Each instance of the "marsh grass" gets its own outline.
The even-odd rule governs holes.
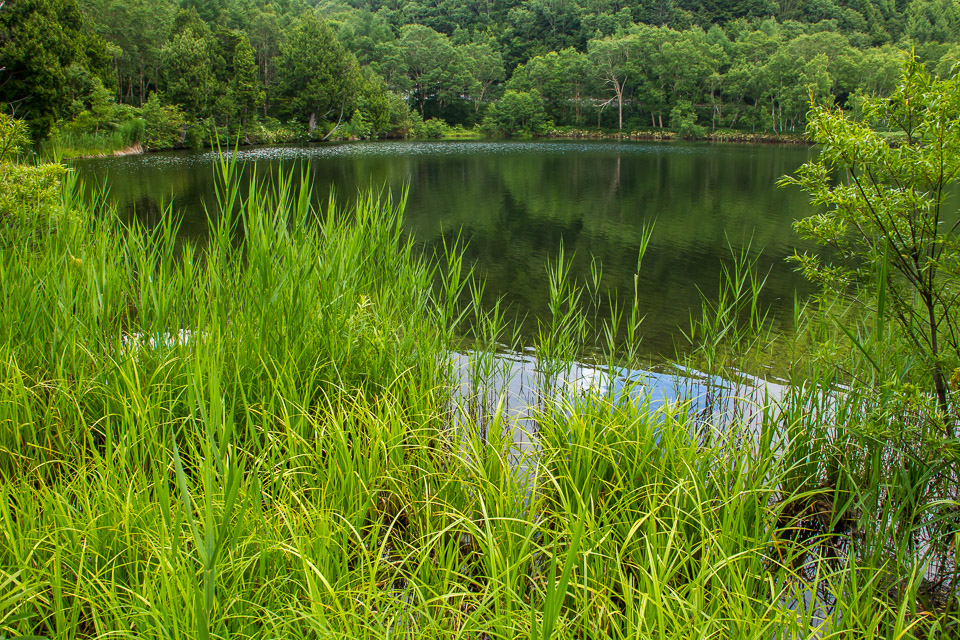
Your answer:
[[[45,155],[67,158],[101,156],[123,151],[145,142],[146,138],[144,121],[139,118],[129,118],[115,125],[92,131],[78,131],[68,126],[59,128],[41,146]]]
[[[585,286],[569,281],[566,255],[550,265],[551,311],[535,350],[541,386],[535,450],[516,451],[497,350],[517,344],[498,307],[485,310],[477,304],[482,289],[453,247],[440,274],[399,232],[405,199],[369,192],[352,209],[312,209],[309,184],[287,174],[244,176],[253,186],[241,196],[239,168],[224,159],[215,202],[208,203],[210,237],[202,247],[178,244],[176,214],[169,208],[156,228],[121,223],[104,199],[79,200],[77,185],[66,184],[58,223],[43,229],[10,229],[0,262],[0,634],[60,638],[115,637],[532,638],[940,638],[956,632],[956,469],[947,454],[919,454],[912,435],[891,430],[893,412],[872,412],[876,398],[824,363],[794,368],[787,394],[755,403],[759,421],[740,413],[723,420],[694,415],[684,397],[657,408],[629,393],[561,390],[561,375],[594,339],[596,359],[612,368],[635,350],[642,315],[637,306],[614,308],[613,321],[597,327],[588,307],[600,300],[600,272]],[[741,264],[724,281],[729,293],[689,334],[704,347],[715,376],[728,372],[765,341],[756,285]],[[470,389],[463,406],[451,401],[458,374],[448,353],[468,336]],[[929,591],[932,574],[946,577],[941,590]]]

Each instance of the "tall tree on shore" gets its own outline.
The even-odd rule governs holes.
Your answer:
[[[214,102],[217,96],[217,85],[214,73],[214,52],[215,44],[210,28],[196,13],[191,11],[182,13],[176,20],[181,26],[161,52],[164,70],[164,87],[168,101],[179,105],[187,112],[202,118],[210,116]]]
[[[113,63],[118,99],[122,102],[140,107],[145,103],[151,90],[156,87],[161,78],[163,65],[161,52],[170,37],[178,7],[176,0],[80,0],[84,19],[101,37],[113,46]]]
[[[502,81],[505,75],[502,56],[497,48],[495,38],[481,38],[477,41],[462,46],[463,59],[466,65],[470,80],[470,94],[475,106],[475,111],[479,112],[484,103],[489,97],[489,93],[494,84]]]
[[[258,80],[254,49],[246,35],[238,31],[230,31],[230,41],[233,45],[225,71],[229,98],[235,114],[244,126],[250,118],[256,116],[257,109],[262,105],[265,98],[265,94]]]
[[[400,37],[394,42],[383,46],[379,49],[383,55],[381,68],[392,87],[401,91],[409,91],[420,112],[421,117],[425,117],[427,103],[436,100],[445,89],[458,85],[457,76],[461,74],[461,61],[454,47],[447,36],[423,25],[407,25],[401,30]]]
[[[345,50],[330,27],[313,13],[308,13],[281,44],[278,64],[280,77],[279,94],[287,112],[302,121],[306,121],[311,131],[322,121],[335,123],[334,128],[350,117],[361,83],[358,63],[353,55]]]
[[[631,36],[615,36],[591,42],[589,52],[590,59],[601,82],[613,95],[606,103],[616,102],[618,110],[618,128],[622,130],[623,126],[623,113],[626,85],[630,75],[631,43]]]
[[[547,112],[557,123],[566,123],[571,120],[578,125],[582,124],[584,102],[591,102],[587,98],[591,78],[594,71],[587,56],[571,47],[563,50],[532,58],[525,65],[519,65],[506,87],[518,92],[528,92],[535,91],[540,94]]]
[[[10,0],[0,3],[0,102],[8,104],[12,111],[29,122],[35,140],[45,136],[56,119],[64,115],[70,102],[66,88],[67,78],[66,68],[75,63],[84,66],[97,73],[105,70],[109,62],[105,44],[100,38],[85,29],[77,0]]]

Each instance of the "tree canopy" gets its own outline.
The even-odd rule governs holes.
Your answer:
[[[803,132],[810,97],[857,114],[868,98],[892,94],[904,50],[913,50],[929,71],[945,75],[960,56],[960,10],[954,0],[736,0],[657,0],[627,5],[614,0],[325,0],[19,0],[0,4],[0,101],[11,115],[29,120],[34,139],[42,139],[53,126],[96,131],[124,127],[151,98],[183,112],[186,129],[213,127],[231,135],[284,126],[311,136],[326,137],[333,129],[372,137],[411,129],[384,124],[433,120],[469,126],[481,124],[492,107],[497,121],[521,95],[537,95],[547,120],[557,127],[668,128],[693,132],[725,128],[774,133]],[[110,118],[91,119],[94,101],[103,106],[104,95],[125,108],[109,112]],[[411,113],[400,114],[396,107],[405,102]]]

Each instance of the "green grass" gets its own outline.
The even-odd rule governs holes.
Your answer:
[[[469,129],[459,126],[452,127],[445,131],[441,137],[444,140],[478,140],[483,139],[486,137],[484,133],[476,128]]]
[[[143,142],[145,137],[143,119],[132,118],[111,127],[105,127],[103,131],[78,133],[67,126],[58,130],[46,141],[41,145],[44,156],[68,159],[71,158],[110,155],[132,149]]]
[[[552,320],[543,324],[537,349],[546,392],[537,413],[538,449],[518,465],[500,402],[476,379],[472,392],[489,400],[455,406],[449,349],[465,341],[480,350],[474,373],[495,380],[498,365],[490,353],[510,334],[497,311],[461,303],[462,293],[483,288],[451,248],[441,273],[399,233],[405,201],[370,192],[351,209],[312,210],[309,183],[288,174],[250,177],[258,186],[241,200],[238,166],[222,162],[217,202],[209,205],[211,234],[203,246],[180,245],[172,211],[156,229],[122,225],[103,197],[81,201],[68,183],[59,206],[70,213],[47,225],[5,227],[0,262],[0,636],[165,638],[900,638],[957,635],[956,591],[943,602],[926,596],[925,570],[936,553],[947,560],[941,576],[956,578],[956,467],[947,453],[921,456],[911,433],[888,429],[895,412],[878,413],[872,392],[855,388],[838,397],[834,363],[799,359],[781,406],[763,405],[761,422],[697,424],[683,402],[660,409],[595,393],[551,401],[550,380],[590,345],[611,365],[639,339],[637,306],[613,312],[620,326],[590,323],[601,273],[584,286],[570,281],[564,255],[550,265]],[[695,324],[702,362],[719,374],[767,340],[747,262],[726,275],[726,295]]]

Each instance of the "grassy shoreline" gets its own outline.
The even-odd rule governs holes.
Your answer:
[[[617,131],[597,129],[564,128],[552,130],[544,135],[521,139],[572,139],[595,140],[668,141],[762,144],[785,144],[812,145],[800,134],[753,133],[734,130],[720,130],[706,135],[689,138],[679,136],[676,132],[669,130]],[[142,142],[98,145],[94,142],[78,146],[67,141],[63,142],[54,141],[47,145],[46,154],[65,159],[81,159],[180,150],[186,147],[146,147]],[[447,128],[430,135],[378,139],[385,140],[429,141],[434,140],[449,141],[502,139],[488,136],[478,129]],[[240,139],[237,146],[242,147],[309,144],[317,141],[300,140],[288,137],[267,136]],[[341,138],[330,139],[329,143],[355,142],[361,139]],[[202,147],[208,149],[216,147],[212,145]]]
[[[955,638],[959,623],[956,590],[930,588],[937,578],[956,586],[956,535],[948,528],[956,503],[957,469],[948,462],[914,455],[923,422],[902,433],[884,431],[909,414],[893,409],[880,415],[871,389],[846,386],[834,363],[808,357],[801,344],[780,405],[761,405],[761,421],[712,422],[691,414],[683,400],[661,408],[598,390],[557,394],[559,380],[586,343],[597,344],[610,367],[629,361],[640,319],[636,307],[617,310],[618,326],[591,326],[584,305],[586,284],[571,282],[562,257],[550,265],[552,317],[535,346],[542,387],[535,455],[519,461],[490,359],[506,333],[497,312],[460,300],[480,287],[454,249],[437,265],[417,255],[398,232],[404,204],[370,192],[351,210],[313,211],[306,181],[294,188],[295,173],[269,175],[240,200],[236,164],[220,162],[217,205],[208,211],[212,234],[203,249],[180,245],[170,210],[158,227],[122,226],[103,197],[83,202],[69,183],[42,218],[24,209],[4,227],[0,260],[0,534],[0,634],[56,637],[571,638]],[[747,263],[726,275],[721,296],[689,330],[706,373],[720,376],[766,342]],[[473,350],[473,388],[486,402],[451,404],[458,378],[448,356],[463,329]]]
[[[764,132],[760,133],[736,130],[718,130],[701,135],[689,136],[682,136],[677,132],[669,129],[616,131],[596,129],[561,128],[552,131],[544,137],[553,138],[654,141],[700,141],[761,144],[789,144],[812,145],[802,134],[789,133],[783,134]]]

